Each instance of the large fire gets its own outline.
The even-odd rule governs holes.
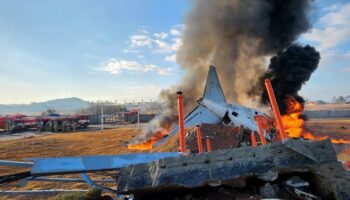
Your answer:
[[[296,100],[293,96],[288,96],[284,99],[287,105],[287,109],[286,114],[281,117],[282,118],[282,122],[285,129],[286,134],[291,138],[299,138],[305,134],[304,121],[301,115],[303,111],[303,105]]]
[[[168,133],[170,129],[170,125],[169,128],[165,129],[161,131],[157,131],[153,136],[145,141],[144,141],[140,143],[134,144],[130,144],[128,145],[128,149],[135,150],[148,150],[152,149],[154,144],[159,140],[165,137]]]
[[[285,129],[285,131],[289,138],[302,138],[310,140],[320,140],[331,139],[332,143],[337,144],[349,144],[350,140],[348,139],[340,139],[330,138],[329,136],[325,135],[316,135],[305,129],[305,122],[302,116],[303,109],[304,109],[303,105],[299,102],[292,96],[286,96],[285,101],[287,105],[287,110],[285,115],[281,116],[283,125]]]

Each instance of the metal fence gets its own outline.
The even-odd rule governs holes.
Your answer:
[[[117,114],[107,115],[103,115],[103,123],[106,124],[124,124],[137,123],[138,121],[138,114],[136,113],[115,113]],[[140,114],[139,117],[139,122],[143,123],[148,122],[153,119],[156,115],[154,114]],[[101,124],[101,115],[89,115],[90,124]]]

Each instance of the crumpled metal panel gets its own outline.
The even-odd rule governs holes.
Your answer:
[[[14,161],[4,160],[0,160],[0,166],[4,166],[17,167],[32,167],[33,165],[33,163],[29,162]]]
[[[29,158],[27,159],[34,162],[31,173],[33,175],[46,175],[53,174],[76,173],[92,171],[112,170],[117,169],[128,166],[128,165],[146,163],[157,160],[163,158],[176,157],[180,154],[177,152],[166,152],[164,153],[155,153],[133,154],[111,155],[90,156],[76,157],[68,157],[46,158]]]

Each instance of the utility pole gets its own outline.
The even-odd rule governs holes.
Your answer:
[[[138,107],[137,112],[137,120],[138,128],[140,128],[140,107]]]
[[[104,130],[104,113],[103,102],[101,102],[101,130]]]

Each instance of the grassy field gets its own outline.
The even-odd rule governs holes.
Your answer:
[[[0,159],[23,161],[24,158],[37,157],[54,157],[71,156],[94,155],[102,155],[119,154],[137,152],[141,152],[136,150],[129,150],[126,144],[134,139],[133,138],[142,132],[134,125],[129,127],[123,127],[109,130],[99,131],[94,131],[71,133],[47,135],[4,141],[0,141]],[[350,137],[350,119],[322,119],[320,120],[310,120],[306,123],[306,127],[314,132],[330,135],[336,137]],[[33,190],[44,189],[89,189],[85,183],[64,183],[29,182],[25,187],[17,187],[17,182],[5,185],[1,185],[1,190],[24,190],[29,189]],[[0,175],[11,174],[27,170],[27,169],[12,170],[14,168],[0,167]],[[342,159],[350,159],[350,149],[343,151],[340,157]],[[160,149],[155,149],[159,151],[170,151],[165,146]],[[28,197],[19,197],[14,198],[17,199],[28,199]],[[69,175],[68,177],[80,177],[77,175]],[[48,199],[44,197],[38,197],[35,199]],[[177,139],[174,139],[169,142],[177,142]],[[4,199],[14,199],[13,197],[8,197]]]
[[[37,157],[54,157],[69,156],[90,155],[113,154],[118,154],[130,152],[127,148],[126,143],[141,132],[135,127],[127,127],[125,128],[119,128],[110,130],[86,132],[66,133],[49,135],[5,141],[0,142],[0,159],[22,160],[22,158]]]
[[[318,133],[325,134],[336,137],[349,137],[350,139],[350,118],[345,119],[341,118],[337,118],[329,119],[331,118],[327,118],[323,119],[311,119],[306,122],[306,127],[314,132]]]
[[[0,159],[9,160],[23,161],[24,158],[37,157],[54,157],[71,156],[94,155],[102,155],[119,154],[136,152],[137,151],[127,149],[126,143],[131,140],[141,132],[137,127],[125,127],[109,130],[85,132],[68,133],[49,135],[5,141],[0,141]],[[84,183],[59,183],[37,182],[30,182],[24,187],[18,187],[17,185],[18,181],[10,184],[1,185],[1,190],[28,190],[51,189],[88,189],[88,186]],[[13,168],[5,167],[0,167],[0,175],[11,174],[28,170],[28,169],[19,168],[13,171]],[[79,178],[79,175],[68,175],[64,177]],[[17,196],[15,199],[28,199],[28,197]],[[36,197],[36,199],[47,199],[47,197]],[[14,199],[14,197],[4,197],[4,199]],[[99,178],[97,175],[93,178]]]
[[[350,139],[350,120],[349,118],[343,119],[339,118],[339,119],[332,118],[334,119],[312,119],[307,121],[306,124],[306,128],[310,130],[314,133],[316,133],[322,135],[328,135],[333,138],[345,138]],[[338,160],[345,161],[350,160],[350,144],[346,144],[342,145],[336,145],[335,148],[338,152]]]

